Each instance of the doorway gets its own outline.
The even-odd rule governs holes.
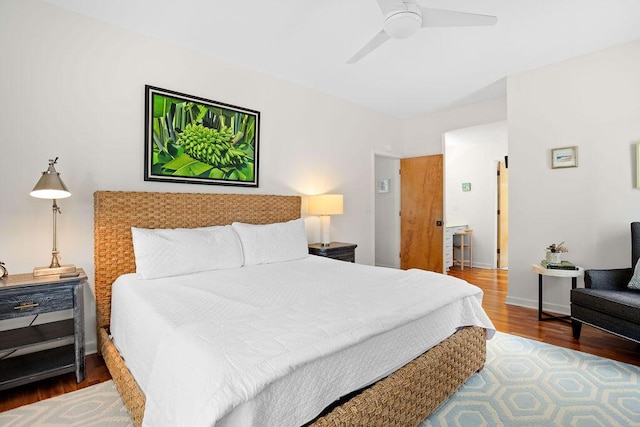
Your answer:
[[[498,164],[508,155],[508,133],[507,122],[498,122],[450,131],[445,134],[445,215],[447,226],[464,225],[473,230],[473,267],[489,269],[495,269],[498,265],[498,237],[499,233],[498,220],[498,186],[496,182]],[[507,221],[504,221],[501,232],[501,253],[507,246],[508,232]],[[505,262],[502,268],[506,268]]]
[[[443,155],[436,155],[402,159],[374,154],[375,186],[375,265],[394,268],[419,268],[443,273]]]
[[[498,195],[497,218],[498,228],[497,251],[497,269],[508,269],[508,156],[505,156],[505,160],[498,163],[497,178],[497,191]]]
[[[444,143],[444,216],[439,218],[447,225],[464,224],[473,230],[473,267],[495,269],[498,264],[498,221],[497,216],[498,194],[496,182],[496,169],[498,161],[504,159],[507,154],[507,121],[451,131],[443,135]],[[374,233],[375,251],[375,265],[400,268],[400,219],[392,212],[400,212],[400,198],[384,197],[385,193],[378,193],[379,182],[385,177],[389,178],[389,190],[399,197],[401,190],[400,176],[396,174],[400,159],[374,153],[375,165],[375,229]],[[383,202],[390,203],[386,221],[381,219],[378,210]],[[379,174],[385,163],[392,164],[387,173]],[[508,238],[508,228],[504,228],[502,236]],[[507,241],[501,244],[501,249],[507,247]]]
[[[398,158],[375,154],[374,159],[375,183],[375,265],[400,269],[400,159]]]
[[[444,182],[443,154],[405,158],[401,159],[401,175],[402,179],[401,192],[401,269],[408,269],[415,268],[442,273],[444,272],[444,223],[443,219],[444,213],[443,180]]]

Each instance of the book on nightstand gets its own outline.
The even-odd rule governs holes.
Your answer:
[[[542,259],[541,264],[544,268],[550,269],[571,270],[577,270],[578,268],[572,263],[568,261],[562,261],[559,263],[550,263]]]

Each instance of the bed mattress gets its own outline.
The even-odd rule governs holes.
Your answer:
[[[115,343],[147,398],[144,425],[265,425],[292,426],[304,424],[341,396],[375,382],[448,337],[461,327],[473,325],[486,328],[490,339],[495,328],[481,308],[482,290],[456,278],[419,270],[405,271],[360,265],[311,256],[301,260],[215,271],[151,280],[140,280],[133,274],[121,276],[113,286],[111,332]]]

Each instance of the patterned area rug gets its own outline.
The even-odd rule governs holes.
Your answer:
[[[640,368],[630,365],[498,332],[487,345],[487,362],[485,368],[466,382],[460,389],[419,427],[452,426],[582,426],[640,426]],[[132,426],[131,421],[112,381],[104,383],[5,412],[0,414],[0,426],[47,426]]]
[[[44,427],[81,426],[108,427],[133,426],[128,412],[118,393],[113,380],[102,383],[59,396],[0,413],[0,426],[7,427]]]
[[[566,426],[588,427],[640,426],[640,368],[635,366],[503,333],[496,333],[495,337],[487,343],[487,361],[484,369],[472,377],[446,402],[419,427],[454,426]]]

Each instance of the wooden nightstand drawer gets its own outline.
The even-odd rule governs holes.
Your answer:
[[[8,292],[3,295],[0,301],[0,320],[2,320],[29,315],[69,309],[73,308],[73,290],[70,286],[69,288],[53,289],[46,291],[26,291]]]

